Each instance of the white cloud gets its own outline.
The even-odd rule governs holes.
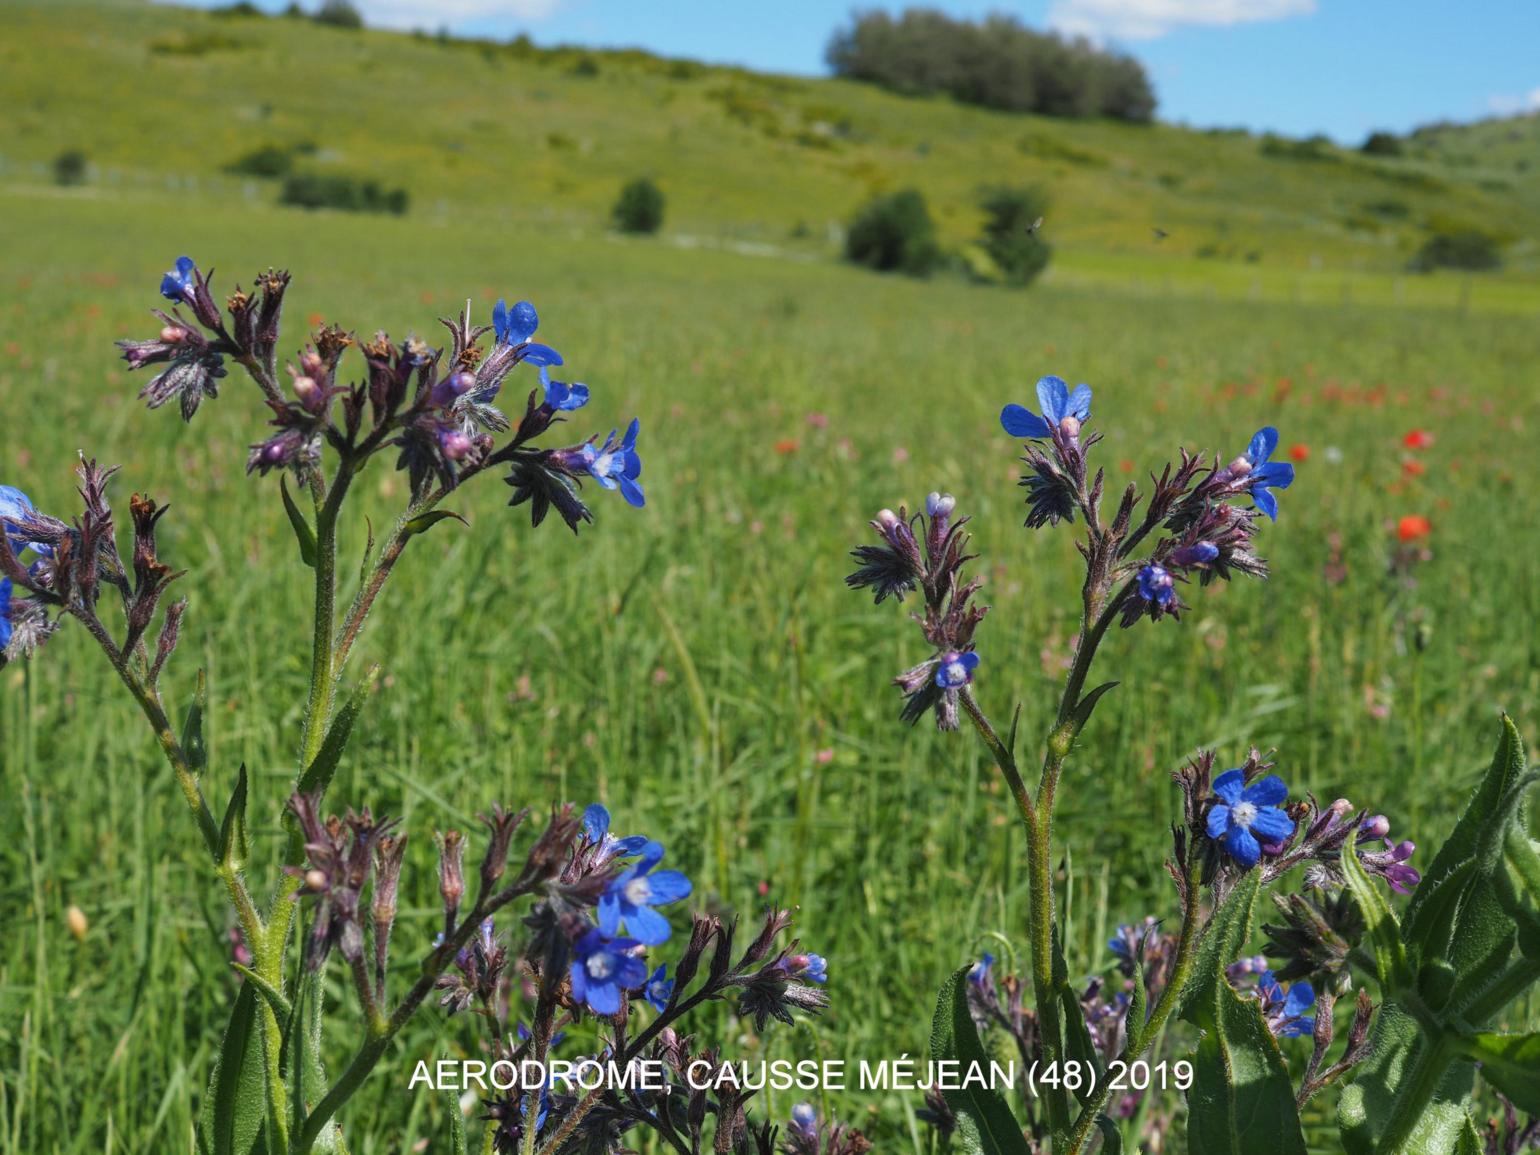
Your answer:
[[[550,17],[561,4],[563,0],[355,0],[367,23],[378,27],[435,29],[444,26],[456,29],[469,22],[498,19],[521,22],[537,22]]]
[[[1060,31],[1099,39],[1144,40],[1155,39],[1181,27],[1221,27],[1244,23],[1270,21],[1314,13],[1317,0],[1057,0],[1049,15],[1049,23]]]
[[[1540,112],[1540,86],[1518,95],[1497,95],[1489,99],[1489,107],[1492,112],[1501,116],[1507,116]]]

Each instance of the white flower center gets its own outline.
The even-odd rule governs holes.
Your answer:
[[[638,906],[645,905],[652,895],[650,884],[646,876],[639,876],[624,885],[623,891],[624,897],[631,905]]]
[[[1248,830],[1257,817],[1257,808],[1253,803],[1243,801],[1231,808],[1231,819],[1234,824]]]
[[[947,683],[954,686],[967,680],[967,668],[959,661],[954,661],[946,666],[944,672]]]
[[[615,969],[615,960],[611,953],[605,951],[590,955],[586,962],[586,970],[590,977],[596,980],[604,980],[611,976]]]

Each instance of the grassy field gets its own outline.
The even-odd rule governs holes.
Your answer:
[[[973,515],[992,614],[980,633],[980,697],[997,714],[1022,701],[1024,733],[1043,729],[1077,616],[1070,535],[1022,530],[1014,447],[995,416],[1046,371],[1094,385],[1101,460],[1113,481],[1140,477],[1181,445],[1233,453],[1268,422],[1308,454],[1265,545],[1276,576],[1198,595],[1191,618],[1113,637],[1098,671],[1119,680],[1071,765],[1061,807],[1072,969],[1105,969],[1106,924],[1174,908],[1159,863],[1176,800],[1167,772],[1200,744],[1236,762],[1248,743],[1275,747],[1290,785],[1384,810],[1398,834],[1435,844],[1494,744],[1499,707],[1536,735],[1540,690],[1535,634],[1540,508],[1532,468],[1539,289],[1522,269],[1474,284],[1399,277],[1398,246],[1268,210],[1266,257],[1256,265],[1142,247],[1151,216],[1217,231],[1237,196],[1062,161],[1063,259],[1031,293],[886,279],[839,266],[792,231],[802,213],[819,232],[861,198],[860,156],[914,157],[913,138],[1018,155],[1023,133],[1110,154],[1123,146],[1209,180],[1306,181],[1297,163],[1258,159],[1255,140],[1006,118],[800,80],[789,90],[867,114],[877,140],[824,149],[763,137],[722,117],[709,85],[604,57],[597,78],[463,48],[113,5],[96,22],[63,20],[38,5],[6,8],[0,95],[22,113],[0,125],[0,402],[7,417],[0,481],[25,487],[45,510],[70,513],[76,449],[123,465],[116,500],[145,488],[172,506],[161,539],[193,604],[169,688],[182,701],[199,664],[212,678],[211,793],[223,797],[244,761],[262,801],[258,854],[276,854],[277,797],[293,771],[310,626],[275,483],[243,476],[244,447],[260,435],[260,400],[233,378],[191,426],[141,407],[111,341],[144,330],[161,270],[186,251],[229,284],[273,263],[295,270],[290,317],[428,335],[465,300],[527,297],[594,397],[580,431],[642,417],[648,509],[597,501],[599,523],[577,538],[504,508],[505,488],[483,481],[454,499],[471,528],[441,527],[410,550],[364,650],[388,670],[331,798],[402,816],[416,834],[399,949],[435,930],[430,828],[469,824],[487,804],[605,799],[621,827],[657,835],[706,901],[751,913],[768,898],[799,906],[803,943],[830,958],[832,1010],[810,1026],[754,1038],[745,1023],[723,1024],[741,1052],[865,1058],[923,1054],[935,988],[945,972],[1023,926],[1027,883],[1002,791],[971,741],[900,727],[888,678],[920,655],[902,612],[845,591],[846,553],[876,509],[948,488]],[[138,717],[80,631],[66,628],[33,663],[0,673],[0,1153],[183,1151],[234,982],[218,960],[229,920],[193,846],[191,823]],[[251,140],[323,131],[354,166],[377,141],[415,196],[405,219],[284,211],[214,170]],[[440,1100],[404,1092],[414,1061],[469,1044],[470,1032],[426,1014],[344,1120],[355,1155],[447,1149]],[[649,162],[671,193],[670,237],[635,243],[606,236],[601,216],[616,183]],[[1406,187],[1423,211],[1496,212],[1532,231],[1525,195],[1486,190],[1451,166],[1440,191]],[[850,1095],[830,1105],[880,1136],[879,1150],[910,1150],[912,1098]],[[382,461],[364,480],[364,508],[344,532],[346,557],[404,496]],[[47,188],[29,167],[76,143],[105,175],[79,191]],[[144,38],[199,36],[211,28],[256,44],[190,56],[144,50]],[[629,153],[551,146],[546,133],[622,140],[625,108],[651,126]],[[1393,568],[1403,515],[1430,518],[1427,559]],[[289,53],[332,53],[344,80],[326,92],[290,82],[310,65]],[[395,131],[398,70],[425,84],[410,131]],[[934,193],[953,239],[964,238],[967,181]],[[524,119],[480,89],[477,70],[505,77],[533,109]],[[1342,158],[1318,195],[1353,201],[1364,161]],[[43,80],[50,53],[72,55],[78,86]],[[784,170],[814,190],[800,200],[755,178]],[[63,918],[74,903],[90,921],[78,939]],[[1433,433],[1431,449],[1405,449],[1411,428]]]

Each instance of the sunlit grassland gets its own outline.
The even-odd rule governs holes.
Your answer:
[[[1097,673],[1123,683],[1103,704],[1068,772],[1058,830],[1066,850],[1066,912],[1075,970],[1105,968],[1105,923],[1174,909],[1159,865],[1177,802],[1167,772],[1201,744],[1236,762],[1248,743],[1274,747],[1291,786],[1383,809],[1399,835],[1436,842],[1489,750],[1499,707],[1536,733],[1536,514],[1531,456],[1537,340],[1530,320],[1504,314],[1120,294],[1050,284],[1028,294],[878,278],[836,266],[462,224],[226,208],[204,199],[44,197],[0,194],[0,401],[6,419],[0,478],[67,514],[77,449],[123,466],[116,500],[141,489],[172,505],[161,539],[193,604],[168,689],[181,703],[200,664],[213,680],[208,790],[222,799],[243,761],[254,774],[261,857],[270,858],[305,689],[306,588],[272,480],[243,476],[244,447],[262,431],[257,394],[233,375],[191,426],[142,408],[110,342],[146,328],[160,270],[183,250],[216,267],[222,286],[273,263],[295,270],[290,317],[427,335],[469,295],[483,314],[498,294],[536,300],[546,334],[595,394],[572,430],[582,436],[641,415],[649,507],[639,514],[597,493],[598,523],[575,540],[556,524],[534,533],[492,477],[454,498],[471,527],[447,523],[412,546],[359,657],[386,670],[332,799],[403,816],[416,841],[398,974],[434,931],[430,829],[470,825],[485,806],[604,798],[622,828],[659,836],[706,901],[751,914],[766,900],[799,905],[802,940],[831,959],[831,1013],[808,1028],[734,1039],[746,1050],[859,1058],[922,1054],[935,987],[948,969],[1023,926],[1022,842],[975,743],[900,726],[888,678],[923,654],[904,613],[845,590],[846,553],[877,509],[947,488],[971,514],[991,615],[980,632],[980,698],[999,716],[1022,702],[1024,735],[1041,733],[1077,616],[1071,531],[1027,533],[998,409],[1048,370],[1091,383],[1110,485],[1138,479],[1181,445],[1232,454],[1265,422],[1310,452],[1264,540],[1274,579],[1193,593],[1190,617],[1113,636]],[[0,922],[0,1151],[182,1151],[232,984],[218,959],[228,919],[193,846],[192,825],[143,725],[79,630],[66,628],[34,664],[0,672]],[[427,1014],[350,1114],[354,1152],[397,1151],[442,1128],[442,1101],[403,1093],[412,1062],[468,1043],[470,1033]],[[385,458],[367,474],[342,552],[354,558],[404,495]],[[903,1148],[912,1100],[852,1095],[833,1104]],[[1406,582],[1386,572],[1400,515],[1429,516],[1431,557]],[[1414,426],[1435,434],[1412,476],[1401,437]],[[77,942],[62,919],[72,902],[91,920]],[[1335,547],[1347,577],[1325,577]]]

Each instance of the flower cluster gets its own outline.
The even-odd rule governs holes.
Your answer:
[[[542,449],[533,442],[590,400],[588,386],[555,380],[549,371],[565,363],[558,350],[534,340],[540,317],[531,303],[497,301],[490,326],[471,324],[469,306],[456,318],[442,320],[451,338],[447,349],[435,349],[413,336],[395,343],[383,332],[362,343],[340,327],[322,326],[287,367],[288,387],[281,386],[276,368],[279,326],[290,275],[274,270],[258,275],[250,293],[237,285],[220,311],[207,276],[185,255],[162,279],[161,292],[172,308],[154,312],[162,327],[154,338],[118,342],[131,371],[153,366],[159,370],[139,394],[152,409],[176,401],[184,420],[191,420],[204,399],[216,397],[229,359],[246,368],[263,392],[275,432],[250,447],[247,472],[291,471],[302,480],[317,468],[327,447],[357,465],[388,446],[397,450],[397,468],[407,473],[417,503],[448,492],[475,473],[506,464],[513,505],[528,504],[537,526],[553,507],[572,530],[593,517],[577,493],[583,479],[617,491],[633,506],[644,505],[637,440],[640,422],[633,420],[624,437],[596,437],[562,448]],[[540,378],[516,424],[495,403],[518,366],[534,367]],[[339,373],[345,352],[357,346],[366,370],[361,380],[346,382]],[[500,447],[495,435],[511,432]],[[491,349],[479,344],[490,333]]]
[[[901,717],[912,724],[934,709],[938,729],[951,730],[958,726],[960,699],[972,682],[981,658],[973,649],[973,635],[989,607],[971,604],[982,579],[966,579],[961,571],[972,556],[966,553],[970,537],[963,529],[969,518],[954,518],[956,500],[949,494],[931,493],[926,501],[925,513],[910,517],[902,505],[897,513],[884,508],[870,524],[883,540],[883,545],[861,545],[852,552],[861,566],[845,580],[851,588],[870,588],[878,605],[888,596],[900,599],[918,587],[925,597],[924,613],[913,615],[933,653],[926,660],[895,677],[894,682],[906,697]]]

